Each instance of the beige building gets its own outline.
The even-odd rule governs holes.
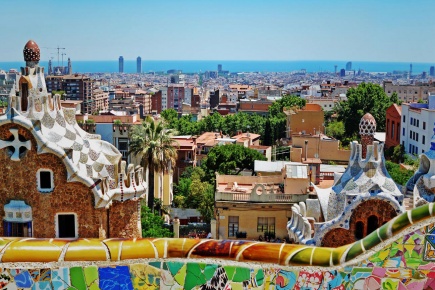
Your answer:
[[[435,83],[422,83],[415,85],[405,85],[395,84],[391,81],[384,81],[383,86],[384,92],[390,97],[394,92],[398,94],[398,99],[402,101],[407,103],[416,102],[420,100],[427,101],[429,94],[435,94]]]
[[[347,163],[349,159],[350,154],[350,150],[346,150],[341,148],[339,140],[332,138],[322,134],[315,135],[292,135],[292,150],[290,153],[290,161],[301,162],[305,157],[310,158],[317,158],[321,159],[323,163],[330,161]],[[306,145],[305,146],[305,141],[308,141]],[[297,151],[298,148],[301,151]]]
[[[287,117],[286,128],[286,136],[289,140],[293,134],[301,133],[304,134],[312,134],[314,135],[320,132],[324,132],[324,113],[320,105],[316,104],[308,103],[302,109],[294,108],[284,111]]]
[[[256,240],[265,237],[268,233],[272,233],[275,237],[283,239],[287,236],[286,224],[291,215],[291,206],[295,203],[306,200],[310,191],[308,171],[308,166],[300,163],[288,163],[281,169],[281,173],[275,174],[268,176],[247,176],[221,175],[217,174],[216,179],[216,188],[215,201],[217,236],[220,239],[230,239],[243,238]]]

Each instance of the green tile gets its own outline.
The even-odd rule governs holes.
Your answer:
[[[88,289],[93,290],[98,290],[100,289],[98,285],[98,267],[96,266],[89,266],[84,268],[84,274],[86,282]]]
[[[354,258],[364,252],[362,250],[360,241],[357,241],[352,245],[347,254],[346,257],[345,261],[348,261]]]
[[[295,254],[291,259],[291,264],[294,265],[309,265],[310,263],[311,258],[313,249],[314,248],[311,247],[303,249]]]
[[[249,268],[241,267],[237,267],[236,266],[235,271],[232,282],[242,282],[250,279],[250,270]]]
[[[206,265],[203,271],[205,278],[206,281],[209,281],[213,276],[217,269],[218,265],[214,264],[210,264]]]
[[[370,249],[375,246],[382,242],[378,236],[378,235],[377,231],[373,231],[373,232],[366,236],[363,240],[363,245],[365,249],[366,250]]]
[[[81,267],[72,267],[71,269],[70,267],[70,272],[71,286],[72,286],[79,290],[85,290],[87,289],[84,275],[83,270]]]
[[[407,212],[406,212],[396,217],[398,218],[394,219],[392,226],[392,232],[394,236],[397,232],[410,225],[410,222],[408,217]]]
[[[385,240],[389,238],[388,232],[388,228],[390,223],[389,222],[383,225],[379,228],[379,235],[382,240]]]
[[[411,211],[411,214],[412,220],[414,223],[420,221],[420,220],[430,216],[429,208],[429,204],[425,204],[425,205],[415,208]]]
[[[262,286],[264,282],[264,274],[263,269],[259,268],[255,276],[256,281],[258,286]]]

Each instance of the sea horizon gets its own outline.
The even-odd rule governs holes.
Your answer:
[[[142,73],[155,72],[166,72],[169,70],[179,70],[185,73],[196,73],[208,71],[217,71],[218,64],[222,64],[222,70],[232,72],[290,72],[304,70],[310,73],[319,72],[333,72],[337,64],[337,72],[345,68],[348,61],[314,60],[283,61],[277,60],[206,60],[142,60]],[[361,70],[368,72],[391,72],[398,71],[409,72],[412,63],[412,74],[419,74],[423,72],[429,72],[431,66],[435,66],[435,63],[420,62],[356,61],[352,61],[352,70],[356,71]],[[72,60],[72,69],[74,73],[118,73],[118,60],[94,60],[76,61]],[[18,69],[26,64],[24,61],[11,61],[7,62],[0,62],[0,70],[8,71],[11,69]],[[136,60],[124,60],[124,73],[136,73]],[[62,61],[52,60],[53,67],[58,66],[62,66]],[[48,61],[41,61],[40,65],[45,67],[48,71]],[[67,66],[67,61],[63,60],[63,66]]]

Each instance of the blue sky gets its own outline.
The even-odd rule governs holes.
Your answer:
[[[0,0],[2,27],[0,31],[0,61],[21,61],[23,45],[31,38],[41,46],[41,57],[47,60],[51,57],[57,57],[56,50],[43,48],[65,47],[66,56],[74,60],[113,60],[123,55],[126,60],[133,59],[140,55],[143,60],[332,60],[377,61],[435,62],[435,0],[264,0],[137,0],[75,0],[71,1],[57,0],[26,0],[20,1]]]

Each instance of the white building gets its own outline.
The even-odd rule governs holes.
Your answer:
[[[407,154],[420,154],[429,150],[431,138],[434,134],[433,130],[435,122],[435,95],[431,95],[428,99],[429,100],[428,104],[414,103],[402,103],[402,124],[401,126],[402,130],[400,140]]]

